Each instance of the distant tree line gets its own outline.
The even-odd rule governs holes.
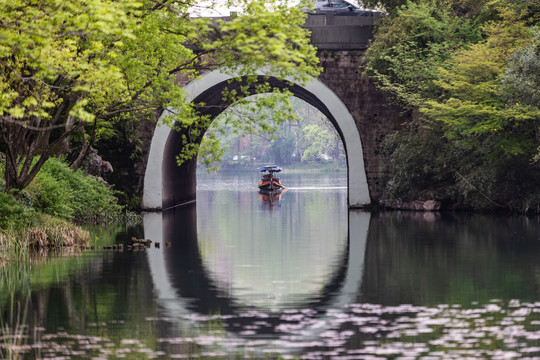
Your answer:
[[[216,119],[208,130],[203,141],[199,155],[199,163],[209,169],[236,167],[265,163],[275,163],[280,165],[305,164],[331,164],[343,167],[346,160],[342,142],[334,127],[326,117],[316,108],[297,98],[291,98],[294,117],[286,121],[281,121],[272,116],[273,112],[261,114],[260,112],[252,113],[248,108],[232,108],[224,114]],[[259,128],[255,129],[251,128],[241,131],[235,126],[230,125],[231,122],[237,122],[253,116],[260,117],[260,125],[264,126],[264,130]],[[223,150],[219,153],[215,151],[206,151],[214,146]],[[264,95],[255,97],[255,101]]]

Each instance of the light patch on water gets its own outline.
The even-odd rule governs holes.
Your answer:
[[[163,318],[147,318],[148,322],[158,329],[168,324],[174,328],[174,323],[189,325],[191,331],[153,338],[112,340],[115,336],[107,331],[125,325],[119,321],[106,323],[99,332],[110,336],[74,335],[64,331],[51,334],[44,333],[32,340],[30,336],[33,331],[26,330],[27,334],[17,334],[4,333],[0,341],[0,353],[15,352],[30,354],[38,350],[44,358],[80,357],[109,358],[137,357],[154,358],[228,358],[240,354],[247,358],[273,358],[277,355],[283,358],[317,359],[338,358],[384,359],[388,357],[406,359],[483,359],[540,358],[540,303],[524,302],[493,302],[469,308],[445,305],[430,307],[409,305],[385,306],[374,304],[353,304],[342,309],[330,309],[323,312],[310,309],[302,309],[271,312],[253,311],[227,315],[197,315],[185,316],[179,319]]]
[[[307,187],[289,187],[286,189],[293,191],[298,191],[317,190],[345,190],[348,188],[345,186],[337,186],[333,187],[327,186],[311,186]]]

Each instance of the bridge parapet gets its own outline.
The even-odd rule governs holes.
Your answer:
[[[311,31],[311,43],[320,50],[365,50],[373,36],[374,23],[385,15],[375,11],[367,11],[363,13],[342,13],[338,15],[331,12],[324,14],[308,14],[306,21],[303,27]],[[212,19],[230,20],[231,16],[225,17],[217,17]]]
[[[360,15],[338,15],[328,12],[329,13],[318,15],[308,15],[304,27],[311,31],[311,43],[320,50],[365,50],[373,36],[373,30],[375,22],[382,17],[381,13],[374,12],[370,12]]]

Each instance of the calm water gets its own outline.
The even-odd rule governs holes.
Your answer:
[[[373,213],[347,210],[345,175],[282,175],[282,182],[290,189],[277,198],[262,197],[256,190],[257,174],[227,175],[200,175],[197,203],[162,214],[146,214],[142,226],[127,229],[109,228],[95,232],[98,244],[127,243],[132,236],[143,237],[160,243],[160,248],[116,251],[100,249],[77,254],[66,253],[37,257],[30,266],[15,270],[3,267],[0,294],[0,359],[18,353],[27,358],[205,358],[406,359],[519,358],[540,359],[540,219],[529,217],[389,212]]]

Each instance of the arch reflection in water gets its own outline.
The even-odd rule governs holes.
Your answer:
[[[282,317],[290,311],[311,311],[310,319],[317,318],[325,325],[326,310],[338,308],[356,301],[362,280],[364,258],[370,214],[356,211],[347,212],[344,224],[343,241],[337,241],[335,257],[328,253],[330,266],[324,276],[317,276],[312,268],[301,274],[292,270],[300,257],[306,257],[306,262],[300,262],[300,266],[307,264],[312,252],[307,248],[300,248],[288,265],[279,258],[288,249],[286,241],[276,249],[264,243],[264,239],[238,240],[226,239],[227,235],[234,235],[235,231],[223,232],[220,237],[215,236],[215,241],[220,241],[225,245],[219,249],[213,248],[212,236],[205,227],[209,217],[216,216],[215,212],[202,216],[197,222],[196,206],[191,205],[163,213],[151,213],[144,216],[145,236],[163,242],[170,242],[172,246],[163,248],[163,252],[149,252],[148,256],[158,303],[163,310],[163,316],[174,318],[180,317],[188,318],[218,314],[224,322],[225,329],[230,335],[255,337],[262,336],[266,339],[270,336],[277,340],[285,334],[278,329],[290,322]],[[299,329],[305,341],[315,337],[327,329],[323,325],[315,328]],[[249,259],[258,266],[244,266]],[[240,247],[244,248],[237,257],[234,251]],[[263,217],[270,212],[263,211],[258,214]],[[297,326],[303,326],[296,320],[291,320]],[[306,274],[313,274],[311,280]],[[245,225],[239,230],[247,230]],[[265,325],[260,327],[261,319]],[[282,279],[288,274],[287,280]]]
[[[301,307],[322,295],[322,290],[342,269],[347,248],[347,207],[340,205],[345,203],[345,192],[340,196],[331,196],[291,193],[285,193],[279,203],[279,209],[267,207],[255,191],[235,192],[209,192],[199,191],[201,201],[197,204],[198,242],[201,256],[205,268],[215,282],[222,296],[239,299],[243,305],[265,310]]]

